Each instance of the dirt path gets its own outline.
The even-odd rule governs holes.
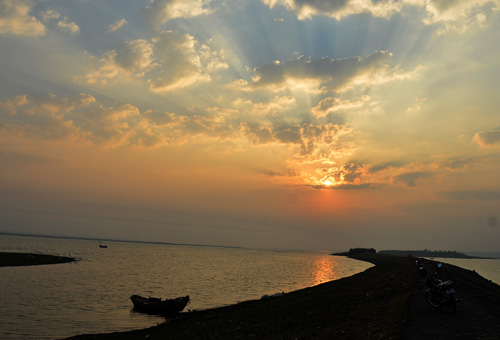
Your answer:
[[[425,278],[418,277],[414,285],[410,305],[408,319],[403,337],[404,340],[420,340],[424,339],[441,340],[447,339],[460,340],[500,340],[500,287],[483,278],[474,272],[462,269],[445,264],[438,277],[443,280],[451,279],[454,283],[457,297],[461,300],[457,305],[457,314],[452,314],[445,309],[439,310],[432,309],[424,300]],[[434,272],[438,266],[436,262],[427,261],[425,265],[428,272]]]

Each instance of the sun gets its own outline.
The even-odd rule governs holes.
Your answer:
[[[324,183],[325,186],[330,186],[334,184],[329,180],[325,180]]]

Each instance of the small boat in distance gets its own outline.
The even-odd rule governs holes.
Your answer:
[[[107,248],[107,245],[105,245],[99,244],[99,247],[102,248]]]
[[[132,295],[130,298],[134,306],[134,309],[140,312],[151,314],[156,314],[168,316],[174,316],[183,310],[189,302],[189,296],[174,298],[176,299],[169,299],[163,300],[160,298],[147,298],[137,295]]]

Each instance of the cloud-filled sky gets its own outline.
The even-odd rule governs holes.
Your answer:
[[[468,251],[499,251],[500,237],[500,0],[107,0],[0,0],[0,232],[7,232],[251,247],[340,250],[358,246],[380,249],[434,249]]]

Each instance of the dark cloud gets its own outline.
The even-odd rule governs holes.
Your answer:
[[[173,113],[163,112],[157,111],[149,110],[144,113],[144,117],[149,120],[152,124],[157,125],[165,125],[173,123],[177,121],[177,117],[178,116]]]
[[[452,160],[447,160],[439,162],[438,164],[440,168],[445,169],[453,170],[460,169],[466,167],[472,163],[472,161],[467,159],[456,159]]]
[[[271,8],[277,3],[295,11],[299,19],[309,18],[314,15],[321,15],[333,17],[339,19],[345,16],[356,14],[367,13],[377,17],[388,17],[393,13],[399,11],[402,5],[399,1],[389,0],[376,0],[366,1],[344,0],[262,0],[263,2],[268,4]]]
[[[384,51],[380,51],[372,54],[365,58],[355,57],[356,58],[336,59],[325,58],[317,59],[307,58],[303,56],[282,63],[278,62],[273,62],[254,69],[255,79],[253,86],[258,87],[283,87],[288,80],[313,81],[319,81],[322,86],[334,91],[346,85],[357,76],[365,76],[386,68],[385,62],[390,58],[391,54]]]
[[[316,189],[320,189],[341,190],[354,190],[369,189],[373,186],[369,183],[363,183],[361,184],[350,184],[330,185],[331,186],[323,185],[306,185]]]
[[[404,183],[409,187],[415,187],[416,185],[416,181],[419,179],[432,176],[432,172],[427,172],[417,171],[415,172],[409,172],[401,174],[398,175],[394,177],[394,181],[396,182],[400,182]]]
[[[374,174],[378,172],[396,166],[393,164],[384,164],[382,165],[375,165],[368,168],[368,172],[371,174]]]
[[[114,50],[107,52],[104,58],[109,58],[113,63],[120,67],[124,71],[132,73],[140,73],[150,67],[152,60],[153,49],[151,44],[147,41],[142,39],[132,41],[128,42],[128,41],[116,46]]]
[[[241,125],[242,130],[249,140],[257,144],[272,143],[295,144],[300,145],[303,154],[309,154],[317,149],[314,147],[318,144],[334,144],[338,135],[343,129],[343,127],[335,124],[316,124],[310,123],[287,125],[283,125],[263,126],[257,123],[251,123],[243,122]]]
[[[477,133],[474,138],[478,144],[484,147],[500,146],[500,128],[495,128],[497,129],[493,129]]]
[[[281,177],[286,175],[282,173],[269,170],[270,171],[266,171],[265,174],[270,177]]]

